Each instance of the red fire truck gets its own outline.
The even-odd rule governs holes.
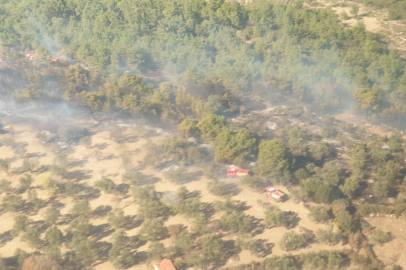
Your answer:
[[[281,191],[269,186],[262,191],[266,193],[267,197],[271,197],[275,199],[275,201],[280,202],[284,200],[286,196],[286,194]]]
[[[235,167],[231,167],[227,169],[227,177],[238,177],[245,176],[249,174],[249,170],[241,169]]]

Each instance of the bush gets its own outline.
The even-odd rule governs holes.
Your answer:
[[[122,181],[123,183],[127,183],[135,185],[139,183],[138,182],[144,178],[145,176],[142,172],[133,170],[128,170],[130,171],[126,171],[122,176]]]
[[[7,192],[11,191],[11,181],[5,180],[7,179],[2,179],[0,182],[0,189],[1,193],[6,192]]]
[[[226,211],[221,218],[221,227],[223,230],[230,231],[234,233],[246,233],[250,232],[252,228],[251,221],[244,213],[239,213],[235,211]]]
[[[270,270],[295,270],[299,269],[296,266],[295,261],[293,257],[289,255],[284,255],[282,256],[274,256],[265,259],[265,263],[266,267],[265,269]]]
[[[382,245],[390,241],[391,239],[391,235],[389,232],[385,232],[380,229],[375,229],[372,233],[371,239],[374,243]]]
[[[259,176],[255,176],[247,175],[248,176],[244,176],[241,181],[242,183],[242,184],[246,185],[251,188],[255,190],[256,190],[260,189],[264,187],[264,183],[260,177]]]
[[[193,247],[194,243],[194,239],[192,235],[186,231],[185,231],[178,234],[175,241],[175,247],[180,250],[184,252],[188,252]]]
[[[257,239],[245,239],[238,237],[235,241],[235,246],[245,250],[249,250],[252,256],[253,255],[258,256],[258,255],[260,251],[260,241]]]
[[[10,212],[15,212],[23,207],[24,203],[21,196],[17,195],[8,195],[3,198],[2,208],[3,207],[5,211]]]
[[[323,223],[331,219],[331,217],[328,211],[325,207],[321,206],[311,206],[309,210],[310,210],[308,217],[314,222],[319,223]]]
[[[54,226],[48,228],[45,233],[45,237],[49,244],[57,246],[59,246],[62,244],[63,240],[63,235],[61,231],[54,225]]]
[[[31,184],[33,183],[33,179],[31,175],[27,174],[25,175],[24,176],[19,178],[20,185],[24,188],[26,189],[30,188]]]
[[[315,234],[316,236],[317,241],[320,243],[325,243],[331,245],[335,245],[339,243],[341,241],[342,237],[341,233],[339,232],[334,233],[333,231],[333,227],[331,225],[328,230],[318,229]]]
[[[193,217],[199,214],[200,213],[200,209],[201,203],[199,199],[200,198],[189,198],[185,200],[184,201],[184,202],[179,205],[178,209],[179,213],[183,214],[188,217]]]
[[[162,243],[155,241],[150,244],[150,245],[147,252],[148,252],[148,258],[152,260],[160,260],[164,258],[166,250],[164,245]]]
[[[140,236],[140,239],[145,240],[150,240],[154,241],[158,239],[164,235],[166,231],[166,229],[163,225],[163,224],[162,220],[158,219],[149,219],[144,221],[141,227],[139,232]]]
[[[288,227],[289,220],[288,219],[287,214],[275,206],[270,206],[272,207],[268,207],[265,211],[265,216],[264,220],[265,226],[269,228],[276,227]]]
[[[111,261],[114,267],[119,269],[123,268],[125,269],[130,267],[137,263],[135,257],[129,248],[126,247],[113,245],[113,247],[109,250],[109,254],[108,256],[110,263]]]
[[[56,224],[56,222],[58,218],[60,215],[60,210],[54,207],[49,207],[44,213],[44,218],[47,223],[51,225]]]
[[[28,245],[34,248],[38,248],[41,244],[42,246],[42,242],[40,238],[40,234],[37,229],[31,228],[32,229],[28,229],[26,233],[21,237],[22,241],[24,241],[28,243]]]
[[[217,178],[219,173],[220,167],[220,165],[214,162],[210,162],[212,163],[208,163],[203,166],[203,170],[204,176],[205,176],[210,179],[212,179]]]
[[[21,232],[25,232],[27,229],[28,219],[27,217],[23,215],[19,215],[14,218],[14,223],[13,228],[11,232],[11,236],[13,237],[17,237],[20,233]]]
[[[303,234],[298,234],[293,231],[287,231],[283,236],[279,244],[282,249],[286,251],[290,251],[294,250],[299,249],[305,245],[307,243],[306,238]]]
[[[115,188],[115,184],[111,179],[105,178],[104,177],[100,180],[96,181],[94,186],[99,189],[106,193],[111,193]]]
[[[211,194],[218,196],[222,196],[226,195],[227,191],[227,185],[222,181],[220,181],[216,178],[215,178],[208,182],[208,189]]]
[[[28,171],[32,172],[33,171],[38,167],[39,163],[39,161],[35,159],[24,159],[21,168],[21,170],[25,172]]]
[[[107,219],[110,226],[116,229],[121,228],[129,224],[130,220],[130,216],[125,216],[123,210],[118,210],[110,212],[109,212],[107,216]]]
[[[47,203],[43,200],[37,197],[37,194],[35,190],[31,191],[30,189],[28,192],[28,201],[32,203],[36,209],[39,209],[45,206],[46,204]]]
[[[173,183],[179,184],[183,183],[186,179],[187,173],[187,169],[184,167],[180,167],[176,169],[171,169],[164,173],[164,178]]]
[[[75,217],[79,216],[83,216],[85,217],[90,215],[91,210],[90,206],[89,201],[85,200],[80,200],[74,205],[70,212],[71,212],[71,215]]]

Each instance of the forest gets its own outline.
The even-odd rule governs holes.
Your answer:
[[[335,111],[351,105],[355,88],[374,89],[381,101],[371,106],[374,117],[400,125],[403,119],[406,86],[405,61],[399,58],[396,51],[389,51],[378,35],[366,31],[362,23],[352,28],[342,28],[334,11],[324,9],[305,9],[300,1],[285,5],[278,2],[257,0],[244,7],[236,2],[194,0],[190,1],[183,0],[123,1],[50,1],[5,1],[2,5],[0,39],[3,59],[20,52],[36,50],[36,59],[50,55],[62,54],[69,59],[90,65],[92,69],[114,80],[122,76],[125,71],[140,74],[159,71],[168,76],[179,76],[181,81],[192,81],[199,84],[207,80],[223,86],[237,95],[250,95],[262,93],[294,98],[321,110]]]
[[[257,0],[244,6],[237,2],[220,0],[122,0],[84,1],[32,0],[12,1],[0,0],[1,89],[0,94],[8,115],[2,112],[0,129],[1,215],[12,220],[11,229],[0,234],[1,248],[8,243],[25,243],[33,253],[18,249],[6,259],[1,253],[0,269],[33,269],[45,265],[58,269],[96,269],[99,264],[108,262],[117,269],[125,269],[167,258],[173,261],[177,269],[256,269],[260,270],[321,269],[403,269],[395,263],[388,265],[380,260],[374,249],[394,241],[393,235],[372,225],[371,217],[386,215],[401,220],[406,213],[406,181],[405,174],[406,140],[400,130],[405,127],[406,81],[405,62],[396,51],[389,50],[379,35],[367,32],[361,22],[353,27],[342,27],[334,11],[323,9],[306,9],[300,1],[287,2]],[[345,109],[355,110],[372,123],[385,123],[397,128],[388,137],[369,134],[361,127],[341,122],[332,116]],[[69,108],[86,112],[95,125],[68,124],[75,119],[51,120],[59,104],[68,104]],[[17,132],[11,123],[14,107],[17,111],[31,108],[35,117],[49,120],[37,125],[35,135],[15,120]],[[289,200],[280,206],[256,198],[268,185],[277,185],[289,192]],[[228,164],[250,169],[250,174],[238,180],[226,180],[222,172]],[[125,129],[112,120],[116,115],[125,120],[147,119],[147,124]],[[228,265],[239,253],[255,259],[236,266]],[[390,9],[403,3],[370,1],[365,3]],[[169,135],[150,131],[152,124],[160,125]],[[150,76],[162,77],[157,86],[147,83]],[[270,238],[262,239],[270,232],[281,237],[271,243]],[[162,169],[169,161],[177,165],[166,170]],[[392,19],[402,19],[402,8],[395,8],[400,13]],[[94,205],[101,200],[111,205]],[[255,197],[254,203],[243,200]]]

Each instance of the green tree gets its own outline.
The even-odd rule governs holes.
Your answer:
[[[286,212],[282,211],[278,207],[274,206],[269,206],[271,207],[266,208],[264,222],[266,227],[270,228],[275,227],[288,227],[289,225],[289,220]]]
[[[6,159],[0,159],[0,170],[5,172],[8,173],[9,167],[9,161]]]
[[[45,237],[49,244],[57,246],[59,246],[62,244],[63,240],[63,235],[61,231],[55,225],[53,226],[48,228],[45,233]]]
[[[99,189],[106,193],[111,193],[115,188],[115,184],[111,179],[105,178],[104,177],[100,180],[96,181],[94,186]]]
[[[178,130],[184,134],[186,136],[196,136],[199,134],[199,130],[197,126],[197,121],[193,119],[189,118],[185,118],[178,126]]]
[[[274,140],[262,142],[259,146],[258,165],[259,174],[263,175],[265,174],[275,176],[284,176],[289,174],[292,168],[294,161],[290,152],[283,143],[281,139],[272,139]]]
[[[382,99],[380,95],[378,90],[374,88],[370,89],[368,88],[359,88],[355,90],[354,94],[354,98],[358,103],[357,108],[366,112],[366,118],[368,118],[368,112],[371,111],[376,111],[381,103],[382,103]]]
[[[343,194],[349,198],[352,198],[354,193],[359,187],[359,183],[357,178],[355,177],[350,177],[345,180],[344,185],[340,185],[339,187]]]
[[[155,241],[153,242],[152,242],[148,248],[148,257],[152,260],[160,260],[164,258],[166,250],[164,245],[162,243]]]
[[[6,193],[11,191],[11,181],[5,180],[7,179],[2,179],[0,182],[0,190],[2,193],[5,192],[6,192]]]
[[[28,223],[28,219],[26,216],[22,215],[19,215],[14,218],[14,223],[13,228],[11,231],[11,236],[13,237],[17,237],[20,233],[21,232],[25,232],[27,229]]]
[[[215,178],[215,179],[210,180],[208,183],[208,189],[211,194],[218,196],[223,196],[227,193],[228,189],[226,183]]]
[[[80,200],[76,202],[76,203],[72,208],[70,212],[72,216],[76,217],[80,216],[84,216],[85,217],[90,215],[91,210],[90,206],[89,201],[85,200]]]
[[[214,140],[221,131],[222,129],[225,125],[225,117],[223,116],[219,116],[212,114],[207,114],[198,122],[197,126],[202,134],[202,138],[208,140]]]
[[[251,231],[252,227],[251,220],[243,213],[239,213],[236,211],[228,211],[222,215],[221,220],[221,226],[223,230],[230,231],[234,233],[247,233]]]
[[[60,215],[60,210],[54,207],[49,207],[51,208],[47,208],[47,209],[44,213],[44,218],[47,223],[51,225],[56,224],[56,222]]]
[[[178,168],[169,170],[164,173],[164,177],[171,182],[178,184],[179,184],[183,183],[186,179],[187,173],[187,168],[185,167],[180,167]]]
[[[3,207],[5,211],[12,212],[16,212],[16,211],[21,209],[24,205],[24,202],[21,196],[17,195],[8,195],[4,197],[3,196],[3,200],[2,207]]]
[[[329,226],[329,227],[327,230],[319,229],[316,230],[315,234],[317,242],[321,243],[325,243],[331,245],[335,245],[339,243],[341,241],[342,237],[341,233],[339,232],[333,232],[333,226]]]
[[[127,216],[125,215],[123,210],[117,210],[115,211],[109,212],[107,215],[107,219],[110,226],[116,229],[121,228],[127,225],[130,221],[130,216]]]
[[[22,237],[21,239],[29,244],[31,247],[36,248],[40,247],[43,243],[41,239],[40,238],[40,234],[37,229],[31,228],[26,231],[26,232]]]
[[[339,229],[345,232],[349,232],[355,230],[357,223],[353,216],[349,213],[346,211],[341,211],[341,212],[337,214],[334,220]]]
[[[332,218],[331,217],[328,211],[325,207],[321,206],[312,206],[308,209],[310,210],[309,214],[309,218],[314,222],[318,223],[322,223],[327,221]]]
[[[306,238],[303,234],[298,234],[293,231],[288,231],[283,235],[281,240],[279,243],[279,244],[282,249],[286,251],[290,251],[302,248],[306,243],[307,243]]]
[[[143,222],[139,232],[140,236],[141,239],[148,240],[153,240],[153,241],[158,239],[164,235],[166,231],[166,229],[163,224],[162,220],[158,219],[148,219]]]
[[[184,252],[187,252],[193,247],[194,243],[194,239],[192,235],[186,231],[183,231],[176,236],[175,244],[176,248]]]
[[[113,246],[109,251],[109,261],[113,264],[115,268],[120,268],[118,269],[125,268],[123,269],[128,268],[136,264],[136,259],[135,257],[129,248],[120,246],[113,245]]]

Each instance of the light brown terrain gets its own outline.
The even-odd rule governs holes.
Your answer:
[[[124,152],[132,156],[132,164],[136,166],[143,158],[142,146],[150,141],[159,144],[165,137],[161,135],[145,138],[138,138],[120,145],[109,139],[109,130],[97,132],[92,137],[93,147],[78,146],[73,149],[73,153],[69,157],[70,165],[67,172],[73,180],[92,187],[94,182],[105,176],[112,179],[117,185],[121,184],[121,174],[125,171],[121,160],[118,156]],[[41,165],[51,165],[55,155],[39,143],[34,130],[30,125],[14,125],[15,134],[14,138],[17,143],[27,142],[27,152],[25,156],[31,157],[36,156]],[[245,213],[257,219],[262,220],[264,216],[264,208],[258,204],[258,199],[275,205],[275,202],[241,184],[239,179],[221,179],[227,183],[236,184],[237,194],[232,199],[245,202],[249,208]],[[89,198],[92,210],[108,208],[115,209],[123,209],[127,215],[137,216],[137,207],[132,198],[126,194],[107,194],[101,193],[96,199]],[[314,231],[318,228],[327,228],[327,224],[315,224],[308,219],[308,209],[302,204],[296,204],[291,200],[277,204],[282,210],[296,212],[300,220],[294,231],[300,226]],[[280,248],[278,243],[286,229],[282,228],[267,229],[254,237],[263,240],[273,247],[271,254],[280,255],[284,253]],[[223,198],[214,196],[207,191],[208,178],[201,177],[184,185],[191,191],[201,191],[200,201],[210,203]],[[9,241],[2,238],[0,247],[0,254],[2,258],[13,256],[15,249],[20,248],[29,252],[35,252],[19,237]],[[158,192],[175,191],[180,186],[163,180],[163,172],[148,168],[141,172],[159,181],[153,184]],[[51,200],[51,195],[43,187],[43,180],[50,175],[49,171],[41,173],[31,173],[35,180],[33,187],[37,192],[39,197],[47,201]],[[0,177],[12,181],[14,187],[18,187],[18,180],[20,176],[18,170],[22,162],[20,158],[15,158],[10,167],[9,174],[2,172]],[[348,245],[339,244],[335,246],[329,246],[324,244],[312,243],[305,248],[291,253],[294,254],[311,251],[332,250],[350,249]],[[13,229],[13,218],[17,213],[1,213],[0,236]],[[234,265],[263,259],[252,255],[247,251],[243,251],[239,257],[239,261],[229,261],[227,265]],[[58,201],[62,204],[61,215],[67,215],[74,204],[74,199],[58,197]],[[191,225],[189,220],[178,214],[170,217],[165,221],[165,225],[176,224]],[[25,212],[33,222],[43,220],[43,213],[50,204],[36,213]],[[95,226],[107,224],[106,214],[97,216],[93,215],[91,222]],[[4,145],[0,147],[0,152],[3,158],[10,158],[14,156],[13,150],[9,147]],[[111,263],[105,261],[94,264],[94,269],[113,269]],[[98,241],[109,243],[113,229],[106,229],[109,233]],[[99,161],[94,157],[93,153],[98,147],[104,156]],[[126,232],[130,237],[138,234],[139,226]],[[134,130],[130,128],[125,133],[127,137],[138,137]],[[198,166],[189,167],[189,172],[202,171]],[[166,239],[162,241],[167,247],[172,244],[170,239]],[[61,231],[65,230],[67,225],[57,224]],[[139,252],[147,249],[147,244],[138,249]],[[129,269],[143,269],[138,265]],[[11,134],[2,134],[1,139]],[[236,237],[226,235],[224,239]],[[66,251],[67,247],[63,247],[62,252]],[[23,198],[28,197],[25,192]],[[283,187],[278,187],[287,192]],[[5,195],[0,196],[0,201]],[[214,218],[219,218],[215,214]]]

